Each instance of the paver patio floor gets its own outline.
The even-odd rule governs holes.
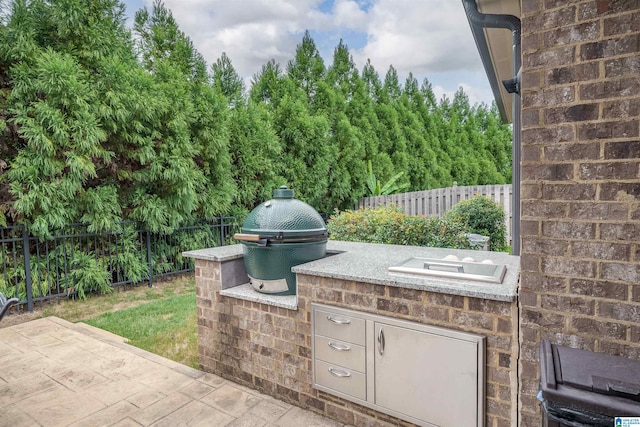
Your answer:
[[[0,329],[0,426],[177,426],[181,425],[198,426],[258,427],[343,426],[336,422],[213,375],[199,371],[126,344],[123,338],[81,323],[74,324],[55,317],[49,317]]]

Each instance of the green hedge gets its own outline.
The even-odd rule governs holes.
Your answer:
[[[506,237],[505,213],[502,207],[492,200],[485,196],[477,195],[470,199],[461,201],[445,214],[445,218],[452,221],[465,223],[471,232],[490,237],[490,251],[503,251],[507,250]]]
[[[390,207],[379,207],[356,210],[347,210],[336,214],[330,217],[327,228],[331,234],[331,239],[347,241],[421,246],[465,249],[470,248],[469,241],[465,234],[469,232],[465,224],[456,218],[447,218],[412,216],[403,213],[396,208]]]

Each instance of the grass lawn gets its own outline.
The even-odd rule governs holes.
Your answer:
[[[122,291],[117,290],[107,295],[93,295],[85,300],[66,300],[46,306],[31,313],[5,316],[0,327],[4,327],[42,317],[56,316],[72,322],[83,322],[127,338],[130,344],[194,368],[198,368],[197,318],[196,309],[195,284],[193,277],[181,277],[170,281],[156,282],[151,289],[145,285]]]
[[[194,368],[198,368],[196,299],[195,292],[183,295],[174,295],[167,298],[143,304],[139,306],[102,314],[96,317],[86,320],[85,323],[111,332],[129,339],[129,344],[171,359]]]

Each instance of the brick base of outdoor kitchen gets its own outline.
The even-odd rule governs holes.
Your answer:
[[[396,425],[403,426],[413,424],[312,388],[312,328],[311,303],[320,303],[482,335],[486,337],[485,368],[485,425],[494,427],[515,425],[517,407],[517,308],[515,298],[510,302],[463,295],[452,295],[433,291],[361,282],[297,273],[297,310],[221,295],[226,274],[223,270],[225,262],[212,259],[202,259],[192,253],[184,255],[196,257],[195,264],[200,363],[201,368],[285,401],[317,412],[343,423],[358,426]]]

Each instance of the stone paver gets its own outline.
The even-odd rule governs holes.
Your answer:
[[[343,427],[339,423],[223,379],[215,375],[199,371],[126,344],[126,339],[83,324],[72,324],[54,316],[0,329],[0,414],[0,427],[41,426],[110,426],[126,427],[155,426],[278,427]]]

